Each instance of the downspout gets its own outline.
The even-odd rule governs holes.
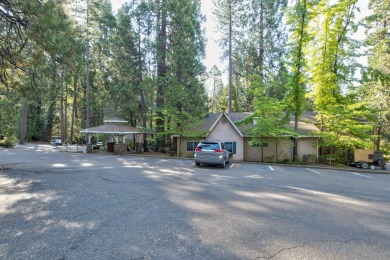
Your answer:
[[[261,150],[261,162],[264,162],[264,150],[263,152],[264,149],[264,145],[262,145]]]
[[[178,157],[181,157],[181,137],[179,137],[178,140],[179,141],[178,144],[178,148],[177,149],[178,153]]]

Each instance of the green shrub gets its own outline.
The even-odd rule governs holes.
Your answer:
[[[9,148],[13,148],[15,145],[14,141],[10,138],[6,138],[8,137],[4,138],[3,140],[0,140],[0,147]]]

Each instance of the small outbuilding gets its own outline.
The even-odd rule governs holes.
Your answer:
[[[108,119],[104,120],[104,124],[94,127],[81,130],[80,132],[86,134],[88,137],[88,144],[91,145],[92,139],[94,135],[99,134],[105,134],[109,136],[109,142],[108,151],[112,151],[112,148],[114,153],[123,153],[127,151],[126,140],[132,137],[135,144],[137,148],[137,152],[142,152],[142,145],[144,141],[144,134],[149,133],[144,131],[140,129],[129,125],[128,121],[120,118],[115,117]],[[113,148],[110,146],[114,146]],[[87,151],[88,153],[88,146]]]

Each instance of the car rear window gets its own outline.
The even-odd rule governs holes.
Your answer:
[[[197,146],[200,147],[201,147],[203,151],[206,150],[213,150],[220,149],[220,147],[218,143],[202,143]]]

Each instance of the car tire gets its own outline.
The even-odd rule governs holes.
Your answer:
[[[223,162],[220,166],[222,167],[220,168],[225,168],[226,164],[226,158],[223,158]]]
[[[195,165],[199,167],[200,165],[200,163],[199,162],[195,162]]]
[[[369,168],[369,164],[367,162],[363,161],[364,162],[360,162],[360,167],[364,169],[368,169]]]
[[[378,159],[377,161],[377,165],[385,165],[385,161],[382,159]]]

